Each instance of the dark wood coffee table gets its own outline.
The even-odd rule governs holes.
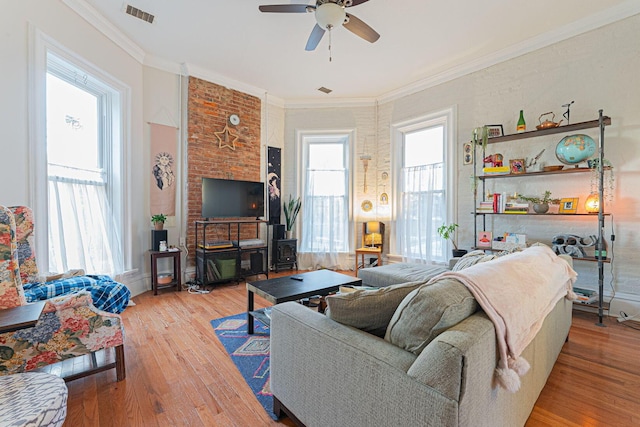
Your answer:
[[[269,326],[270,320],[263,310],[254,311],[254,294],[259,295],[274,305],[282,302],[298,300],[318,295],[325,296],[338,290],[340,286],[351,285],[359,286],[363,282],[359,278],[327,270],[319,270],[309,272],[259,281],[246,283],[248,302],[247,318],[248,324],[247,330],[250,335],[254,333],[254,318]]]

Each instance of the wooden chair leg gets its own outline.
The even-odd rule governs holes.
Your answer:
[[[116,364],[116,371],[117,381],[121,381],[126,378],[125,357],[124,349],[124,345],[120,345],[115,348]]]

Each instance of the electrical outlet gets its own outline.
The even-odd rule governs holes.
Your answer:
[[[186,239],[184,237],[180,237],[179,242],[180,246],[185,246],[186,242]]]

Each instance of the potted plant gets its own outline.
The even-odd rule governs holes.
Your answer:
[[[551,192],[547,189],[542,197],[532,196],[525,196],[519,195],[518,198],[524,201],[533,203],[533,211],[539,214],[543,214],[547,212],[549,208],[549,204],[556,204],[560,202],[560,199],[555,198],[551,198]]]
[[[301,207],[301,201],[300,196],[294,199],[290,193],[288,201],[284,205],[284,212],[285,216],[287,240],[293,238],[293,228],[295,224],[296,219]]]
[[[166,216],[163,214],[156,214],[151,217],[151,221],[154,225],[155,230],[162,230],[164,225],[164,223],[166,220]]]
[[[447,225],[444,224],[437,229],[438,234],[445,240],[450,240],[455,248],[452,251],[453,258],[460,257],[466,254],[468,250],[462,249],[458,249],[457,245],[454,239],[455,230],[460,226],[456,223]]]

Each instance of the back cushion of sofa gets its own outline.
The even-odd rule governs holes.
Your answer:
[[[447,278],[438,280],[431,285],[418,287],[404,298],[398,307],[389,323],[384,339],[399,347],[416,354],[420,354],[427,344],[445,330],[465,319],[476,311],[479,307],[474,298],[467,288],[455,279]]]
[[[388,286],[373,290],[357,290],[353,292],[331,295],[326,297],[327,309],[325,313],[328,317],[337,322],[360,329],[366,332],[383,337],[389,322],[401,301],[411,292],[424,283],[419,281]]]

